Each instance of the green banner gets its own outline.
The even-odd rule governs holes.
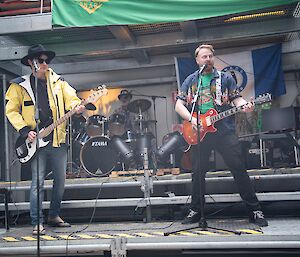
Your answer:
[[[173,22],[199,19],[219,16],[238,13],[297,2],[299,0],[53,0],[52,13],[52,25],[75,27],[111,25],[142,24],[152,23]]]

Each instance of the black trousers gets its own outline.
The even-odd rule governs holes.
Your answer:
[[[260,210],[261,208],[249,178],[243,158],[242,159],[241,147],[237,137],[232,131],[225,134],[217,132],[215,133],[208,133],[204,139],[200,144],[200,152],[198,155],[197,145],[192,146],[192,165],[193,169],[192,180],[192,196],[191,209],[195,211],[200,211],[200,186],[205,193],[205,175],[209,168],[209,157],[212,150],[214,150],[220,153],[233,176],[239,192],[249,211]],[[205,200],[203,195],[203,204]],[[202,176],[200,176],[202,171]]]

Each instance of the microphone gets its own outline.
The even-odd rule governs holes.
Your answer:
[[[205,64],[201,66],[199,70],[199,74],[202,74],[205,69],[207,68],[207,64]]]
[[[40,69],[40,68],[37,63],[37,60],[35,59],[34,58],[32,62],[36,73],[39,69]]]

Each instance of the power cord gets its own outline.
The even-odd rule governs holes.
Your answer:
[[[9,190],[11,197],[11,199],[15,208],[17,211],[16,217],[14,221],[13,220],[12,224],[16,225],[17,221],[19,217],[20,211],[17,206],[15,200],[12,196],[12,185],[11,168],[20,160],[18,159],[14,159],[10,165],[9,168]],[[17,184],[15,181],[14,186],[14,190],[16,190]]]
[[[101,194],[103,184],[107,183],[110,179],[110,177],[107,178],[109,179],[107,179],[100,184],[98,193],[97,194],[95,202],[93,209],[92,214],[90,218],[89,223],[83,228],[79,230],[71,232],[67,237],[66,242],[66,257],[68,257],[68,249],[69,239],[72,235],[83,232],[84,231],[90,226],[94,218],[97,206],[97,202],[100,196],[100,192]]]

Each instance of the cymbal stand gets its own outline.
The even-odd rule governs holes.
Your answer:
[[[139,116],[138,114],[139,122],[139,133],[142,134],[143,133],[143,129],[142,120],[143,117],[140,105],[139,107]]]

